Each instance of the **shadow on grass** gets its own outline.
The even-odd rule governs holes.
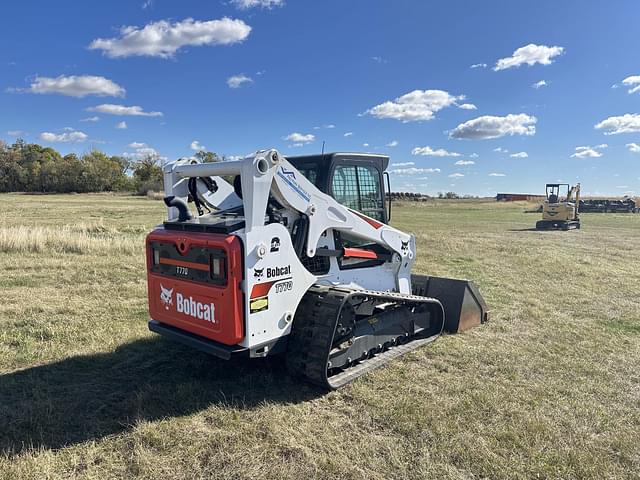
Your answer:
[[[73,357],[54,363],[0,375],[0,453],[11,455],[35,448],[58,448],[125,431],[138,420],[151,420],[194,413],[216,404],[241,409],[251,409],[265,402],[296,403],[320,396],[324,392],[288,377],[283,361],[238,359],[224,361],[160,338],[138,340],[122,346],[112,353]]]
[[[518,232],[537,231],[545,231],[543,230],[539,230],[534,227],[529,228],[515,229],[510,229],[506,231],[513,232]],[[548,230],[546,231],[550,231],[552,230]]]

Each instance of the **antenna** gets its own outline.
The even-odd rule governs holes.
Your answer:
[[[321,153],[324,158],[325,142],[323,139],[322,146],[322,151]]]

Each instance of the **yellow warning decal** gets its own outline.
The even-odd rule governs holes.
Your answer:
[[[250,302],[250,313],[255,313],[269,309],[268,308],[268,298],[266,295],[265,297],[255,298],[257,299],[252,299]]]

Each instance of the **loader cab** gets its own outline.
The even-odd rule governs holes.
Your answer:
[[[358,153],[325,153],[327,154],[287,157],[287,159],[310,181],[322,192],[331,196],[337,201],[343,205],[384,223],[389,223],[391,215],[390,204],[386,199],[385,182],[388,190],[389,182],[389,176],[385,171],[389,162],[389,156]]]

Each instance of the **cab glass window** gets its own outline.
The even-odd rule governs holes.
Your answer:
[[[348,207],[361,212],[368,216],[380,221],[384,221],[384,211],[381,184],[379,172],[375,168],[370,166],[339,165],[335,168],[332,183],[332,187],[333,197],[340,203]]]

